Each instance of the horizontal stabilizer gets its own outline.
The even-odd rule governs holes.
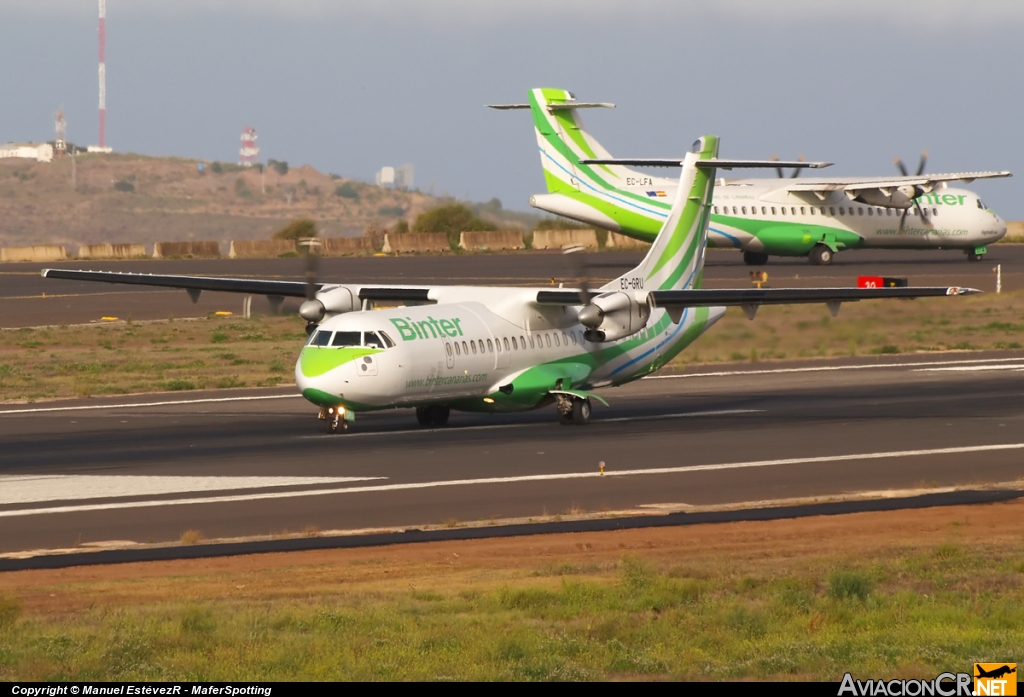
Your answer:
[[[649,293],[649,302],[655,307],[684,307],[729,306],[848,302],[864,300],[967,295],[981,293],[978,289],[940,286],[934,287],[836,288],[725,289],[654,290]]]
[[[515,103],[513,104],[493,104],[485,105],[489,108],[500,110],[531,109],[529,103]]]
[[[550,103],[545,106],[550,111],[557,111],[587,108],[615,108],[615,103],[597,102],[565,102],[563,103]]]
[[[695,165],[700,169],[771,168],[821,168],[831,166],[830,162],[779,161],[775,160],[737,160],[712,158],[695,161]],[[581,159],[579,164],[590,165],[610,165],[660,167],[682,167],[682,158],[669,159],[651,158],[596,158],[594,159]]]

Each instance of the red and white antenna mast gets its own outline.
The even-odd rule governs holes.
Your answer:
[[[250,167],[258,162],[259,149],[256,145],[257,136],[256,129],[247,125],[243,130],[241,136],[241,143],[239,155],[239,165],[246,167]]]
[[[99,46],[99,66],[98,70],[99,88],[99,145],[101,148],[105,147],[106,85],[105,82],[105,54],[106,32],[105,22],[106,14],[106,0],[99,0],[99,26],[98,30]]]

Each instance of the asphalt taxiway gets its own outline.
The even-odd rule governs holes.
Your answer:
[[[448,428],[418,429],[409,409],[360,415],[349,435],[327,435],[313,408],[287,389],[234,391],[2,406],[0,410],[0,552],[63,548],[113,541],[142,543],[175,541],[190,529],[212,538],[276,535],[304,530],[348,530],[550,516],[585,511],[662,511],[810,497],[834,497],[866,492],[930,491],[938,487],[979,487],[1024,479],[1024,352],[903,356],[885,359],[795,363],[698,372],[643,381],[604,392],[612,407],[598,409],[590,426],[559,426],[551,408],[519,415],[453,415]]]
[[[38,272],[44,267],[147,273],[303,280],[304,260],[295,258],[239,260],[221,259],[198,260],[66,261],[47,264],[11,263],[0,265],[0,328],[95,322],[106,316],[140,320],[205,316],[214,311],[241,312],[242,298],[234,294],[204,292],[195,304],[184,291],[49,279],[43,279]],[[727,250],[710,251],[705,268],[705,288],[751,287],[750,271],[766,271],[769,287],[854,286],[858,274],[906,278],[913,285],[960,285],[991,292],[995,289],[995,265],[1001,265],[1004,291],[1024,289],[1024,245],[994,245],[983,261],[970,263],[961,251],[854,250],[838,254],[830,267],[813,266],[802,258],[773,258],[765,267],[747,267],[738,252]],[[444,284],[549,286],[561,282],[574,284],[573,275],[560,252],[522,252],[518,253],[385,257],[356,257],[320,259],[319,276],[322,281],[391,284]],[[614,278],[635,266],[643,255],[639,252],[604,252],[589,255],[590,272],[596,280]],[[252,311],[260,313],[270,312],[270,305],[261,295],[253,298]],[[287,301],[284,310],[295,309],[299,302]]]

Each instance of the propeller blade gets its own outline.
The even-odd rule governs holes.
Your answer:
[[[924,171],[928,156],[927,150],[922,150],[920,161],[916,172],[916,176],[920,176]]]
[[[905,208],[900,217],[900,221],[898,230],[898,234],[902,234],[904,230],[905,221],[909,208]]]
[[[775,169],[777,173],[778,178],[783,178],[784,176],[783,172],[781,167],[776,167]],[[776,154],[773,154],[769,159],[772,161],[778,161],[780,157]]]
[[[790,176],[791,179],[794,179],[798,177],[801,171],[801,168],[794,168],[793,172]],[[797,158],[799,162],[805,162],[806,160],[804,155],[800,154]]]
[[[301,244],[305,247],[305,279],[306,283],[305,294],[307,300],[312,300],[316,298],[318,270],[318,257],[314,252],[314,245],[318,242],[312,238],[303,241]]]
[[[902,160],[898,157],[894,159],[894,163],[900,172],[904,176],[909,176],[905,166]]]

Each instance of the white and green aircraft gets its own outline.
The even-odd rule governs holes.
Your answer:
[[[813,264],[829,264],[838,251],[857,248],[963,249],[970,261],[980,261],[988,245],[1004,237],[1007,225],[972,192],[948,186],[951,182],[1010,176],[1008,171],[941,174],[922,174],[924,159],[916,175],[887,177],[794,178],[782,179],[782,164],[776,167],[781,179],[719,179],[715,188],[708,244],[713,247],[740,248],[747,264],[764,265],[770,256],[807,256]],[[585,130],[578,109],[615,106],[607,103],[578,102],[569,91],[557,89],[532,89],[527,104],[489,105],[497,109],[531,109],[548,193],[531,196],[530,205],[541,210],[649,242],[653,240],[668,215],[677,189],[673,180],[652,176],[628,167],[675,165],[674,161],[643,159],[615,159]]]
[[[761,304],[824,302],[836,313],[841,302],[867,299],[957,295],[977,291],[952,287],[911,288],[701,289],[715,170],[727,167],[773,167],[771,161],[734,161],[717,159],[718,138],[705,135],[676,165],[682,168],[676,196],[647,255],[637,268],[591,292],[584,281],[578,289],[471,286],[385,286],[244,279],[212,278],[48,269],[42,271],[43,277],[184,288],[195,300],[202,290],[263,294],[279,301],[285,296],[306,297],[298,312],[308,323],[309,339],[298,357],[294,377],[303,397],[318,407],[331,432],[346,430],[357,412],[414,406],[421,425],[445,425],[451,409],[479,412],[517,412],[555,404],[560,423],[588,423],[595,389],[627,383],[657,371],[723,316],[726,306],[742,306],[751,319]],[[371,311],[375,303],[398,302],[405,306]],[[789,163],[785,166],[817,166],[821,163]]]

